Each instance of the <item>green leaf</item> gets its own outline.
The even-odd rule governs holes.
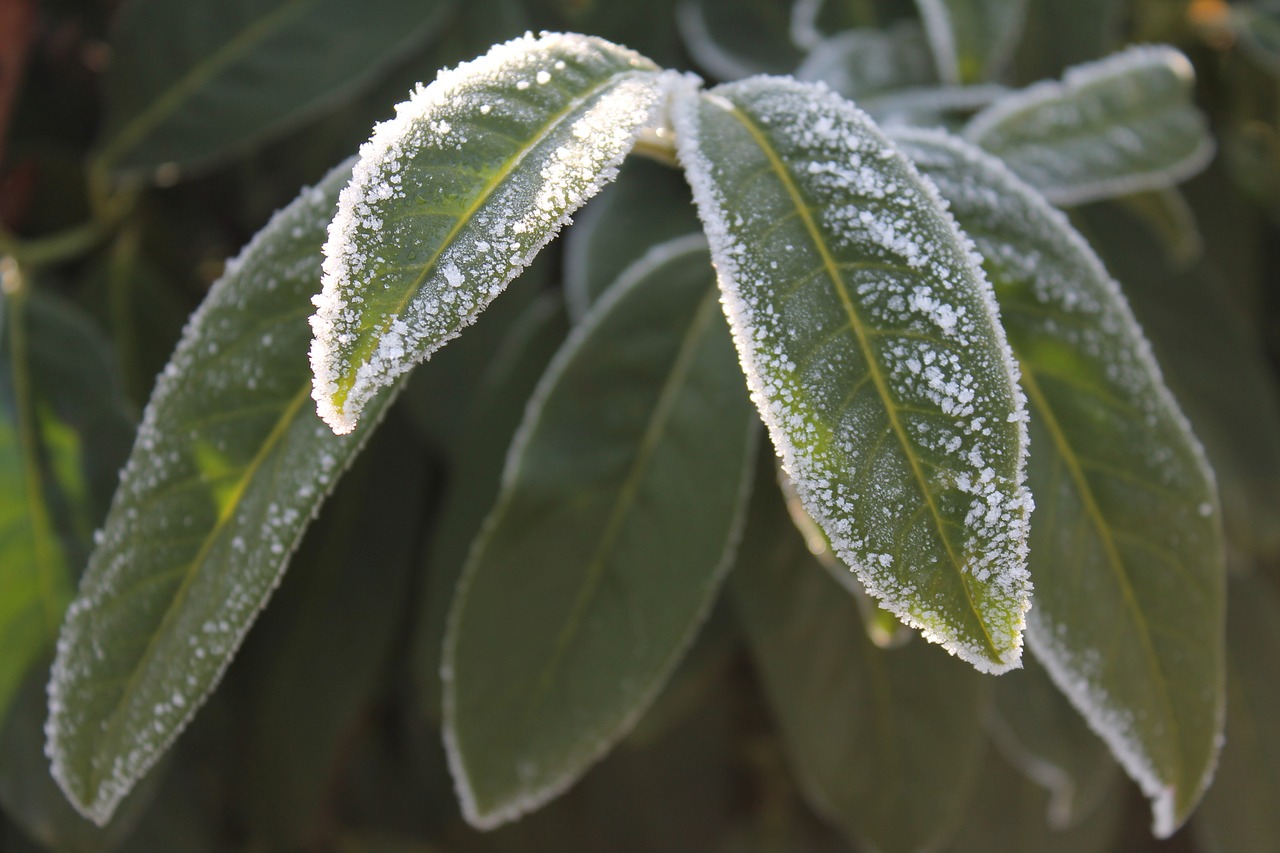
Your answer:
[[[845,32],[822,41],[811,50],[794,74],[798,80],[821,81],[843,96],[861,102],[898,89],[936,84],[937,79],[922,28],[914,21],[901,21],[886,29],[858,29]]]
[[[686,48],[696,64],[718,80],[733,80],[761,73],[784,74],[793,71],[803,59],[803,51],[791,40],[789,4],[768,0],[680,0],[676,20]]]
[[[939,75],[944,82],[955,84],[979,83],[996,78],[1012,53],[1020,36],[1026,12],[1027,0],[917,0],[917,5],[927,34]]]
[[[1032,661],[1020,672],[1008,674],[995,683],[994,703],[989,730],[1005,758],[1026,776],[1048,790],[1050,796],[1046,817],[1051,827],[1061,829],[1076,825],[1094,812],[1105,797],[1115,792],[1114,780],[1120,773],[1104,742],[1094,734],[1054,685],[1043,668]]]
[[[211,691],[279,579],[304,528],[377,419],[389,395],[374,400],[365,428],[348,439],[333,436],[308,407],[309,376],[300,354],[306,345],[308,300],[318,284],[323,230],[349,169],[341,167],[275,217],[228,268],[191,321],[150,402],[102,534],[62,631],[50,686],[49,748],[55,776],[73,802],[90,819],[105,823],[124,794],[162,755]]]
[[[760,477],[738,563],[729,586],[789,758],[812,807],[843,830],[854,843],[887,853],[936,849],[955,830],[971,797],[985,749],[981,720],[990,681],[916,639],[895,650],[879,649],[869,640],[854,599],[818,565],[788,520],[775,487]]]
[[[1044,81],[996,102],[973,118],[963,132],[966,139],[1000,157],[1017,174],[1057,205],[1067,205],[1170,186],[1202,170],[1215,151],[1206,120],[1193,104],[1194,69],[1185,56],[1171,48],[1159,46],[1134,47],[1107,58],[1067,69],[1061,82]]]
[[[584,208],[565,238],[564,283],[565,299],[573,319],[578,320],[623,271],[655,245],[683,235],[701,232],[701,227],[691,203],[688,185],[679,171],[643,158],[633,158],[624,164],[617,179]]]
[[[634,725],[668,677],[706,613],[737,545],[758,429],[720,313],[705,243],[696,237],[665,245],[632,268],[578,326],[552,363],[534,395],[511,451],[498,503],[473,549],[452,610],[444,652],[445,740],[465,816],[475,826],[490,828],[523,814],[562,792]]]
[[[1225,744],[1213,783],[1191,825],[1207,851],[1227,853],[1280,849],[1280,818],[1275,805],[1280,802],[1280,733],[1276,725],[1276,710],[1280,705],[1280,683],[1275,676],[1280,672],[1280,603],[1274,587],[1258,575],[1233,575],[1229,584],[1229,618],[1227,632],[1229,697]]]
[[[1030,496],[1023,486],[1026,445],[1025,413],[989,286],[933,190],[864,116],[841,98],[814,86],[760,77],[686,100],[675,115],[680,148],[711,243],[730,322],[753,396],[806,510],[829,536],[834,550],[885,608],[982,670],[999,672],[1018,665],[1030,588],[1025,564]]]
[[[371,396],[456,336],[532,259],[577,208],[611,178],[640,132],[655,123],[669,79],[638,54],[586,36],[550,34],[513,40],[441,76],[397,108],[397,118],[378,126],[340,199],[327,243],[323,294],[316,300],[311,354],[315,398],[321,415],[339,435],[350,431]]]
[[[112,38],[112,62],[106,80],[106,117],[99,162],[111,170],[155,169],[170,164],[185,168],[205,165],[234,150],[242,150],[292,127],[343,97],[356,92],[407,51],[423,41],[436,26],[449,4],[446,0],[375,0],[358,4],[335,0],[132,0],[122,7]]]
[[[109,349],[95,328],[69,305],[38,292],[29,293],[25,282],[19,291],[0,292],[0,474],[0,646],[0,719],[36,660],[51,649],[88,550],[91,531],[99,524],[133,435],[133,419],[122,402],[124,395]],[[15,265],[4,277],[20,275]]]
[[[997,293],[1031,408],[1032,453],[1029,477],[1038,502],[1030,541],[1037,602],[1029,617],[1029,644],[1050,674],[1153,802],[1156,835],[1168,836],[1186,819],[1208,784],[1215,764],[1223,718],[1224,558],[1220,511],[1210,470],[1197,440],[1164,384],[1147,343],[1119,289],[1090,248],[1058,211],[991,157],[951,136],[906,130],[895,138],[938,187],[961,226],[975,241]]]

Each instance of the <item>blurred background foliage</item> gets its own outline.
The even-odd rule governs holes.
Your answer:
[[[1019,87],[1136,42],[1167,42],[1184,50],[1198,71],[1198,95],[1220,146],[1211,167],[1181,187],[1073,209],[1072,215],[1124,287],[1218,472],[1231,548],[1229,725],[1218,781],[1189,825],[1167,842],[1150,839],[1146,803],[1036,669],[977,683],[940,654],[912,665],[919,642],[894,650],[870,644],[853,604],[817,621],[815,602],[840,602],[800,541],[788,531],[745,551],[733,584],[671,684],[631,737],[565,796],[533,816],[490,834],[476,833],[461,820],[438,739],[438,647],[449,589],[494,491],[504,451],[534,381],[567,329],[560,284],[587,265],[609,278],[650,246],[692,227],[686,189],[651,162],[628,163],[621,183],[601,196],[482,327],[422,371],[309,533],[282,586],[209,704],[171,754],[104,830],[76,817],[49,777],[43,751],[44,685],[59,613],[0,641],[0,688],[13,696],[0,718],[0,849],[448,851],[815,851],[856,849],[870,833],[886,848],[973,851],[1254,851],[1280,849],[1280,398],[1275,391],[1280,324],[1280,3],[1179,0],[1030,0],[1021,37],[1000,82]],[[387,0],[366,4],[312,0],[0,0],[0,252],[20,260],[3,267],[4,350],[0,362],[0,560],[58,559],[73,580],[103,514],[140,411],[187,318],[232,255],[281,207],[355,149],[417,82],[529,29],[595,33],[712,80],[746,71],[792,72],[825,39],[855,28],[886,28],[916,13],[913,4],[883,0],[803,0],[804,28],[784,0]],[[935,778],[875,779],[838,764],[876,749],[886,722],[911,732],[946,729]],[[232,81],[182,71],[193,54],[210,68],[238,46],[228,33],[247,21],[294,15],[297,24]],[[756,610],[780,566],[803,573],[827,594],[806,603],[803,584]],[[945,812],[947,837],[920,839],[911,831],[919,808]],[[883,683],[903,707],[862,709]],[[23,592],[6,578],[0,609]],[[780,690],[798,698],[774,709]]]

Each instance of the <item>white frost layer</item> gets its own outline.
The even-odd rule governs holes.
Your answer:
[[[1068,205],[1170,186],[1201,171],[1216,151],[1203,119],[1191,102],[1195,68],[1181,52],[1166,46],[1139,45],[1106,58],[1067,69],[1061,81],[1043,81],[1000,99],[973,117],[962,132],[965,139],[1009,160],[1013,170],[1054,204]],[[1184,140],[1192,142],[1171,154],[1163,149]],[[1132,114],[1114,114],[1117,107]]]
[[[674,109],[679,149],[712,247],[726,310],[754,400],[808,512],[828,535],[836,552],[888,610],[981,670],[997,672],[1018,666],[1031,585],[1026,566],[1031,497],[1025,486],[1026,409],[992,292],[976,256],[933,189],[855,107],[821,87],[778,78],[753,78],[679,101]],[[879,463],[862,440],[885,410],[852,406],[836,415],[841,423],[827,450],[819,449],[813,427],[825,417],[813,408],[815,398],[838,399],[850,391],[801,373],[787,346],[790,333],[778,318],[788,309],[778,290],[798,284],[777,277],[778,260],[803,246],[758,242],[782,213],[759,213],[727,199],[737,188],[720,185],[725,165],[704,149],[702,109],[738,113],[741,106],[766,133],[798,150],[784,163],[812,208],[813,218],[840,257],[882,259],[896,274],[858,278],[853,274],[839,286],[854,290],[875,329],[908,329],[881,355],[892,392],[929,411],[902,434],[914,444],[903,452],[945,455],[948,465],[927,488],[962,493],[971,504],[956,552],[965,556],[958,569],[994,594],[979,619],[1016,637],[996,662],[977,640],[962,636],[905,577],[918,566],[896,569],[895,519],[919,506],[896,482],[896,474],[859,480],[850,473]],[[843,355],[831,354],[826,365],[839,377]],[[985,413],[1012,411],[997,424]]]
[[[377,391],[455,337],[514,279],[578,208],[612,177],[642,130],[658,121],[669,79],[641,56],[598,39],[575,35],[545,34],[515,39],[456,69],[441,72],[436,82],[415,92],[362,148],[351,182],[341,195],[324,250],[323,291],[315,300],[311,357],[317,411],[339,435],[353,429],[361,408]],[[488,186],[466,185],[467,178],[440,178],[475,167],[467,160],[468,144],[482,145],[490,127],[530,127],[536,127]],[[455,217],[441,244],[429,246],[414,225],[418,215]],[[461,215],[428,206],[446,196],[448,179],[474,193]],[[370,315],[377,287],[406,289],[406,298],[379,314]]]

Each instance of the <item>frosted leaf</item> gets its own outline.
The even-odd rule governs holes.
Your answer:
[[[996,159],[954,137],[934,132],[902,131],[895,139],[937,186],[963,228],[974,236],[996,290],[1030,403],[1033,446],[1029,476],[1039,502],[1031,539],[1031,567],[1036,584],[1036,606],[1029,618],[1028,643],[1058,685],[1153,801],[1156,834],[1167,837],[1186,818],[1210,780],[1218,752],[1223,714],[1223,538],[1214,481],[1200,445],[1165,385],[1146,341],[1114,279],[1064,217]]]
[[[1022,29],[1027,0],[916,0],[940,78],[945,82],[954,84],[983,82],[995,78],[1009,59]]]
[[[616,174],[617,167],[643,129],[657,122],[669,79],[642,56],[599,39],[573,35],[546,34],[516,39],[441,75],[397,107],[397,117],[376,127],[372,138],[363,146],[349,186],[343,190],[325,247],[323,292],[315,299],[311,356],[317,412],[339,434],[351,431],[364,404],[374,393],[455,337],[516,277],[580,205]]]
[[[106,823],[121,800],[169,747],[213,689],[280,577],[309,521],[384,410],[388,393],[370,402],[367,419],[357,435],[339,438],[314,418],[307,404],[310,375],[300,356],[310,333],[304,315],[320,271],[320,245],[337,196],[349,173],[350,165],[340,168],[277,215],[228,266],[186,328],[175,353],[158,380],[104,526],[60,636],[49,688],[48,750],[54,776],[75,807],[95,822]]]
[[[860,102],[896,89],[928,85],[936,82],[936,76],[921,27],[914,22],[904,20],[887,29],[855,29],[836,35],[817,44],[794,73],[798,80],[821,81],[843,96]]]
[[[1193,104],[1194,69],[1184,55],[1169,47],[1157,46],[1133,47],[1108,58],[1068,69],[1061,82],[1044,81],[998,101],[974,117],[964,129],[964,138],[999,156],[1018,175],[1055,204],[1068,205],[1169,186],[1200,171],[1212,157],[1214,146],[1205,119]]]
[[[711,244],[727,313],[752,395],[806,509],[831,539],[833,549],[887,609],[979,668],[998,672],[1017,665],[1031,586],[1025,566],[1030,495],[1023,485],[1026,448],[1025,411],[993,298],[975,256],[931,187],[858,109],[821,87],[775,78],[755,78],[679,101],[674,113],[682,158]]]

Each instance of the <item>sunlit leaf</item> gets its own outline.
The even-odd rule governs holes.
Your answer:
[[[803,59],[803,51],[791,41],[788,4],[769,0],[679,0],[676,20],[686,48],[698,66],[717,79],[733,80],[761,73],[790,73]]]
[[[99,823],[107,821],[119,800],[165,751],[211,691],[278,580],[308,521],[353,456],[387,400],[386,393],[375,399],[360,435],[336,438],[308,406],[310,381],[305,362],[308,300],[317,287],[324,229],[349,169],[343,167],[278,214],[229,267],[189,325],[150,402],[99,543],[62,630],[50,688],[49,748],[56,779],[81,811]]]
[[[965,138],[1002,158],[1011,169],[1055,204],[1066,205],[1169,186],[1195,174],[1207,164],[1215,149],[1205,119],[1192,102],[1194,71],[1186,57],[1170,47],[1147,46],[1131,48],[1109,58],[1068,69],[1061,82],[1046,81],[1000,100],[974,117],[964,130]]]
[[[795,72],[797,79],[808,81],[822,81],[843,96],[860,102],[896,89],[934,84],[937,77],[923,32],[917,23],[905,20],[885,29],[858,29],[839,34],[823,41],[813,48]]]
[[[575,210],[612,177],[641,130],[654,122],[668,81],[648,59],[590,36],[548,35],[513,40],[441,76],[398,107],[396,118],[379,126],[362,151],[350,185],[343,192],[325,245],[324,288],[311,322],[315,333],[311,353],[318,412],[339,434],[350,431],[371,396],[456,336],[531,260]]]
[[[1280,702],[1280,605],[1275,588],[1259,575],[1238,575],[1230,578],[1227,635],[1228,659],[1228,712],[1225,744],[1213,783],[1191,825],[1207,850],[1217,853],[1238,853],[1280,848],[1280,733],[1275,722]]]
[[[933,190],[860,111],[819,87],[773,78],[756,78],[687,99],[675,115],[681,153],[711,242],[728,315],[753,397],[806,510],[827,534],[836,552],[887,610],[979,668],[996,672],[1017,666],[1030,590],[1025,562],[1030,497],[1024,487],[1025,413],[990,288]]]
[[[106,80],[106,115],[100,159],[107,167],[125,170],[199,166],[291,128],[336,100],[356,91],[432,32],[450,2],[439,0],[405,3],[400,0],[371,0],[356,5],[342,0],[131,0],[122,7],[112,36],[112,60]]]
[[[512,447],[498,503],[472,551],[451,614],[444,654],[445,739],[465,816],[476,826],[491,827],[515,818],[561,793],[633,726],[668,677],[707,611],[737,545],[758,428],[720,312],[705,242],[693,237],[639,261],[576,328],[543,377]]]
[[[1035,606],[1028,618],[1030,648],[1153,803],[1155,833],[1166,837],[1185,821],[1210,781],[1219,745],[1223,712],[1224,550],[1218,499],[1203,451],[1165,385],[1147,343],[1119,289],[1090,248],[1058,212],[993,158],[952,136],[907,130],[895,138],[946,197],[958,222],[975,241],[994,284],[1030,404],[1033,453],[1029,468],[1037,505],[1031,536],[1031,566],[1036,587]]]
[[[917,639],[896,650],[877,649],[868,638],[853,598],[818,566],[799,535],[791,528],[773,483],[761,482],[757,487],[738,563],[729,585],[793,768],[811,805],[855,841],[886,853],[937,849],[958,825],[974,788],[985,746],[980,720],[990,681]]]
[[[916,0],[933,53],[939,75],[944,82],[965,84],[984,82],[995,78],[1009,58],[1018,40],[1026,12],[1027,0]]]

